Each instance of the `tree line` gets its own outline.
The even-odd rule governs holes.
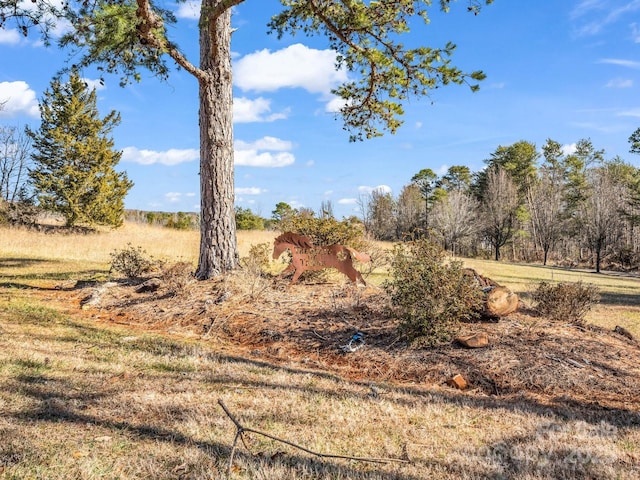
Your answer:
[[[522,140],[508,146],[499,146],[485,161],[486,167],[475,173],[465,166],[452,166],[440,177],[429,168],[418,172],[397,196],[378,190],[358,199],[362,218],[367,232],[376,239],[391,240],[429,236],[453,253],[467,256],[490,255],[497,261],[505,257],[515,261],[539,261],[546,265],[550,259],[561,265],[591,265],[599,272],[601,268],[636,269],[640,263],[640,170],[619,157],[606,160],[604,150],[597,150],[589,139],[580,139],[570,151],[566,151],[559,142],[549,138],[540,151],[530,142]],[[640,153],[640,128],[629,137],[630,153]]]

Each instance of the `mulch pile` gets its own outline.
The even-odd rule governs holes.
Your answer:
[[[168,289],[158,280],[149,288],[125,282],[96,285],[62,285],[59,293],[68,293],[82,313],[98,320],[125,324],[140,329],[205,339],[228,354],[241,355],[293,368],[327,371],[355,381],[406,385],[415,388],[438,385],[449,389],[453,377],[460,374],[466,381],[469,394],[506,397],[534,395],[548,403],[575,402],[590,408],[636,411],[640,410],[640,345],[636,339],[596,327],[580,327],[569,323],[553,322],[538,316],[523,305],[514,313],[494,321],[461,324],[460,336],[483,332],[490,340],[486,348],[466,348],[456,342],[431,348],[413,348],[397,334],[397,322],[391,315],[385,293],[376,286],[358,287],[342,282],[288,284],[288,280],[258,278],[241,272],[219,280],[193,282]],[[359,348],[345,348],[358,331],[364,342],[351,343]]]

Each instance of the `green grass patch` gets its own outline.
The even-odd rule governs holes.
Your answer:
[[[19,298],[15,299],[11,299],[4,304],[0,303],[0,314],[4,314],[10,318],[13,322],[27,323],[39,325],[47,325],[61,322],[66,318],[59,311],[36,302],[26,299]]]

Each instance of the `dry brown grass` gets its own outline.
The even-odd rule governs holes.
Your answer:
[[[224,479],[235,428],[216,403],[220,398],[244,424],[324,453],[411,459],[411,464],[374,464],[341,460],[321,460],[271,440],[249,435],[232,469],[231,479],[334,479],[513,478],[636,478],[640,471],[638,413],[605,410],[581,417],[571,406],[551,407],[533,395],[510,399],[454,391],[445,387],[347,381],[331,374],[294,365],[279,365],[251,357],[229,354],[229,345],[204,343],[146,333],[65,316],[44,307],[35,308],[3,294],[0,317],[0,478]]]
[[[195,262],[198,256],[199,240],[199,231],[185,231],[133,223],[126,223],[122,228],[113,230],[102,229],[92,233],[71,235],[62,232],[36,231],[20,228],[0,227],[0,255],[5,256],[11,255],[22,258],[44,258],[53,260],[80,261],[97,264],[109,262],[109,255],[112,251],[125,248],[129,244],[142,247],[148,254],[156,258],[177,261],[181,260]],[[272,243],[276,235],[274,232],[262,231],[238,231],[238,245],[241,256],[247,255],[251,244],[268,242]]]
[[[190,479],[225,478],[235,427],[216,403],[220,398],[244,424],[320,452],[369,457],[399,457],[411,459],[411,464],[381,464],[316,458],[271,440],[250,435],[236,456],[231,479],[304,479],[545,478],[630,479],[640,477],[639,346],[609,332],[553,323],[525,312],[493,324],[471,324],[464,328],[488,331],[493,343],[489,349],[467,350],[452,345],[430,350],[408,350],[395,336],[377,286],[362,290],[343,283],[340,277],[328,284],[287,286],[286,281],[252,277],[247,271],[216,281],[196,283],[182,297],[162,292],[136,294],[133,286],[113,285],[97,305],[82,309],[79,304],[94,288],[74,280],[105,279],[109,252],[132,243],[159,257],[194,260],[198,242],[178,231],[128,225],[124,230],[102,233],[85,243],[85,237],[34,237],[32,232],[0,230],[0,371],[0,478],[94,479]],[[523,266],[523,281],[518,280],[516,266],[470,263],[484,274],[525,294],[525,285],[549,272]],[[601,308],[619,309],[615,321],[622,322],[625,301],[638,283],[610,276],[602,284],[611,297]],[[354,329],[366,329],[367,346],[350,355],[337,352]],[[446,385],[447,378],[461,371],[473,385],[462,393]],[[252,236],[244,245],[241,231],[239,244],[248,251],[250,244],[271,242],[274,236]],[[76,252],[85,247],[86,256],[64,257],[58,248]]]

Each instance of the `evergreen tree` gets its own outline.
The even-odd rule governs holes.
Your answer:
[[[175,16],[166,3],[155,0],[71,1],[61,3],[38,0],[28,4],[19,0],[1,0],[0,5],[0,27],[15,22],[27,36],[30,27],[40,27],[46,41],[56,18],[67,18],[71,27],[61,39],[61,46],[77,47],[80,51],[74,53],[74,65],[85,66],[94,64],[108,73],[120,73],[124,84],[141,78],[140,70],[147,69],[159,78],[166,79],[170,72],[169,59],[197,79],[199,90],[201,225],[200,253],[196,275],[197,279],[207,279],[237,267],[239,263],[234,206],[234,160],[233,156],[231,12],[247,0],[204,0],[200,1],[199,42],[200,52],[198,65],[189,60],[185,50],[175,42]],[[405,103],[414,97],[428,96],[433,89],[452,84],[467,84],[474,92],[485,76],[482,71],[464,72],[450,62],[456,47],[451,41],[438,48],[417,45],[407,46],[402,40],[403,34],[413,31],[423,38],[428,33],[420,29],[431,24],[432,1],[401,0],[389,2],[355,0],[347,2],[289,0],[275,7],[267,29],[280,38],[298,33],[326,38],[330,48],[336,51],[336,68],[346,68],[351,74],[349,80],[336,87],[334,93],[345,101],[340,113],[352,141],[380,136],[384,132],[395,133],[402,123]],[[468,0],[468,10],[476,15],[482,6],[494,0]],[[440,11],[448,11],[452,0],[439,0]]]
[[[113,150],[114,142],[108,135],[120,121],[119,113],[113,111],[101,120],[97,109],[95,89],[90,90],[75,71],[66,84],[55,78],[40,104],[41,125],[38,131],[26,130],[33,143],[33,154],[34,167],[29,174],[41,206],[46,210],[59,213],[65,218],[68,227],[81,223],[121,226],[123,220],[124,198],[133,184],[124,173],[119,173],[114,170],[123,152]]]

